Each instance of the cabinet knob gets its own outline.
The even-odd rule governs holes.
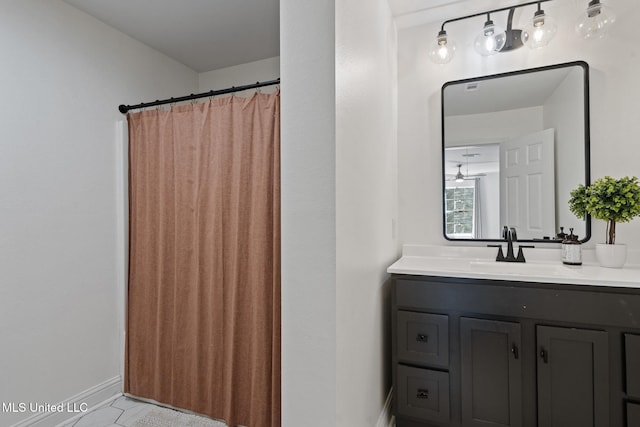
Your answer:
[[[543,348],[541,348],[540,352],[540,356],[545,364],[549,363],[548,362],[548,355],[547,351]]]
[[[416,341],[423,342],[427,342],[428,340],[428,335],[422,334],[417,334],[416,339]]]
[[[511,350],[511,351],[513,355],[515,360],[519,359],[519,351],[518,347],[514,344],[513,343]]]
[[[428,399],[429,397],[429,393],[428,389],[419,389],[418,388],[416,397],[420,399]]]

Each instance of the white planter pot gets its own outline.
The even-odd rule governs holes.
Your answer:
[[[627,248],[626,244],[596,244],[596,257],[601,267],[616,268],[621,268],[625,264],[627,253]]]

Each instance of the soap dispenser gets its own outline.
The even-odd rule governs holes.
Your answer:
[[[561,232],[557,233],[556,239],[562,241],[564,241],[567,236],[567,235],[564,231],[564,227],[560,227],[560,231]]]
[[[578,239],[578,236],[573,234],[573,228],[570,228],[570,234],[565,236],[564,240],[562,242],[562,263],[569,265],[582,265],[582,260],[581,243]]]

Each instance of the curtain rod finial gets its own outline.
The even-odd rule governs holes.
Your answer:
[[[122,114],[126,114],[128,111],[128,107],[126,105],[120,104],[122,105],[119,105],[118,109]]]

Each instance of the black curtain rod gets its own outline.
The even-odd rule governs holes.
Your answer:
[[[174,103],[225,94],[272,85],[280,84],[280,78],[276,79],[242,86],[232,86],[234,87],[218,90],[211,90],[211,91],[174,98],[167,99],[133,105],[120,105],[118,108],[121,113],[125,114],[130,110]]]

